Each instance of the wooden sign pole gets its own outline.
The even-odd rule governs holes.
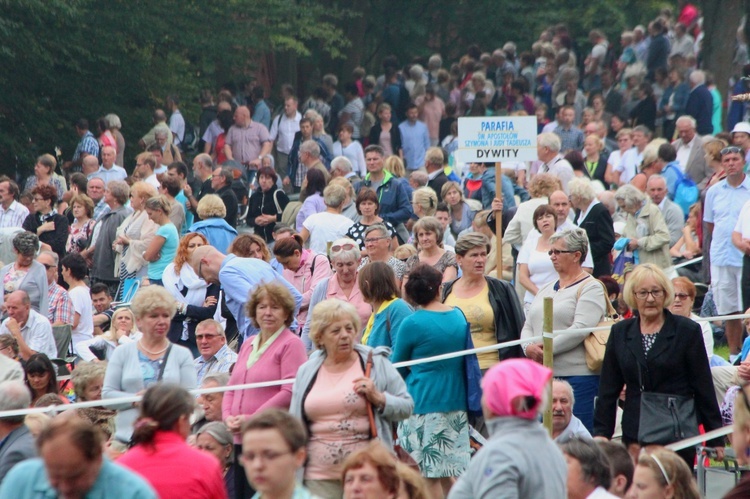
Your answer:
[[[495,211],[496,245],[497,243],[496,252],[496,266],[497,278],[502,280],[503,276],[502,239],[502,211]],[[503,199],[502,190],[502,175],[501,162],[497,162],[495,166],[495,177],[496,197],[502,200]]]

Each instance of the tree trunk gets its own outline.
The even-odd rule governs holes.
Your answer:
[[[728,95],[729,85],[729,79],[732,75],[732,64],[736,43],[736,33],[745,10],[745,0],[703,0],[702,4],[704,37],[702,44],[702,56],[703,68],[713,74],[715,83],[722,97]]]

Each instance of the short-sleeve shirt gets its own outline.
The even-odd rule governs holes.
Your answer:
[[[247,127],[243,128],[233,125],[229,130],[226,135],[225,143],[231,148],[234,160],[240,163],[247,163],[259,158],[263,143],[271,141],[268,129],[262,124],[255,122],[251,122]]]
[[[165,240],[160,252],[160,257],[157,261],[149,263],[148,268],[148,279],[154,279],[161,280],[164,272],[168,264],[174,260],[179,242],[179,234],[174,224],[170,222],[159,227],[155,234],[164,238]]]
[[[90,289],[86,286],[78,286],[68,291],[68,295],[73,304],[74,311],[80,315],[78,326],[72,330],[72,341],[75,350],[76,343],[93,337],[93,306],[90,294]]]
[[[750,177],[746,176],[743,181],[738,187],[729,186],[726,178],[708,189],[706,196],[704,210],[704,221],[714,224],[712,240],[710,250],[712,265],[723,266],[742,267],[742,254],[731,242],[731,233],[736,228],[738,219],[741,219],[741,213],[746,214],[744,207],[750,199]]]
[[[323,254],[327,254],[327,242],[333,242],[346,236],[347,232],[354,222],[350,219],[342,215],[324,212],[311,215],[305,219],[302,226],[310,232],[310,249],[317,253]]]
[[[470,327],[474,347],[478,348],[497,344],[497,338],[495,330],[495,316],[490,302],[488,285],[486,281],[481,291],[471,298],[458,298],[455,293],[449,294],[445,301],[446,305],[458,308],[463,312]],[[491,351],[476,355],[481,369],[488,369],[499,362],[498,351]]]

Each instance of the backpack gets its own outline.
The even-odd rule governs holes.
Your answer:
[[[184,152],[190,152],[195,150],[195,148],[198,136],[196,132],[196,128],[193,124],[186,120],[185,121],[185,129],[183,138],[180,144],[180,149]]]
[[[675,165],[671,164],[666,167],[673,169],[677,176],[677,180],[675,184],[674,197],[673,201],[681,207],[686,217],[688,216],[690,207],[699,199],[699,189],[693,180],[684,174]]]
[[[297,215],[301,209],[302,203],[298,201],[290,201],[287,205],[283,211],[282,216],[281,223],[293,228],[296,228],[296,219]]]

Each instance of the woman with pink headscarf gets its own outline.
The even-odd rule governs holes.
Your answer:
[[[551,370],[528,359],[509,359],[493,366],[485,375],[482,382],[483,393],[482,406],[486,423],[491,436],[486,445],[474,456],[468,469],[452,488],[448,498],[517,496],[532,499],[537,498],[566,497],[567,466],[562,453],[539,422],[539,416],[549,401],[544,396],[553,375]]]

